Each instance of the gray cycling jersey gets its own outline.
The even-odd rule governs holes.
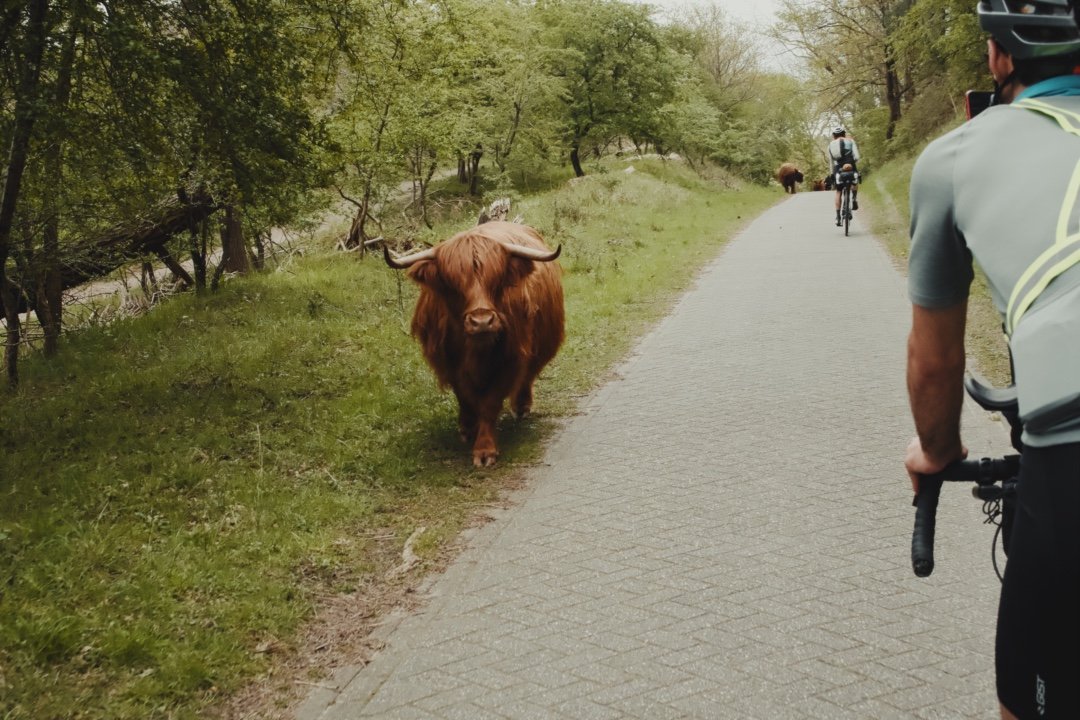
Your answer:
[[[1066,133],[1055,120],[1029,110],[1006,106],[993,108],[930,144],[917,161],[911,182],[911,243],[908,290],[913,304],[932,309],[953,306],[967,297],[972,276],[972,255],[986,275],[995,305],[1004,313],[1018,282],[1036,259],[1066,233],[1071,235],[1080,231],[1080,198],[1075,181],[1080,179],[1080,138]],[[1033,409],[1054,406],[1059,412],[1080,390],[1080,265],[1076,265],[1053,280],[1021,318],[1011,337],[1021,415],[1027,420]],[[1080,441],[1080,414],[1044,414],[1041,428],[1026,422],[1024,442],[1034,447]],[[1059,96],[1039,99],[1058,108],[1080,113],[1080,97]]]
[[[857,145],[853,139],[849,138],[838,138],[831,141],[828,147],[829,154],[834,164],[840,159],[841,155],[840,141],[843,139],[845,143],[850,144],[852,154],[855,162],[859,162],[861,158]]]

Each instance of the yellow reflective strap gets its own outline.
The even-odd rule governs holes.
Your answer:
[[[1080,114],[1053,106],[1045,102],[1033,99],[1025,99],[1013,103],[1010,107],[1021,109],[1027,109],[1047,115],[1056,121],[1063,129],[1071,134],[1080,136]]]
[[[1023,300],[1015,307],[1011,327],[1007,330],[1010,334],[1023,315],[1054,279],[1080,261],[1080,237],[1074,238],[1073,244],[1079,246],[1074,251],[1050,267],[1046,268],[1039,280],[1025,295]]]
[[[1036,283],[1027,286],[1022,300],[1014,305],[1010,305],[1006,330],[1011,335],[1016,326],[1027,311],[1043,292],[1057,277],[1080,261],[1080,236],[1076,236],[1066,247],[1056,247],[1057,252],[1053,258],[1041,259],[1043,263],[1053,262],[1045,267],[1040,268],[1041,272]]]
[[[1011,335],[1019,321],[1029,308],[1054,279],[1080,261],[1080,249],[1070,252],[1070,248],[1080,245],[1080,233],[1069,236],[1069,223],[1080,202],[1080,162],[1078,162],[1071,177],[1060,212],[1053,243],[1023,273],[1012,291],[1006,311],[1006,332]],[[1068,133],[1080,136],[1080,114],[1054,106],[1036,99],[1025,99],[1013,103],[1011,107],[1029,110],[1043,114],[1053,119]]]
[[[1016,102],[1011,105],[1014,107],[1023,107],[1034,108],[1070,117],[1080,121],[1080,114],[1075,111],[1057,106],[1040,99],[1034,98],[1027,98]]]
[[[1073,171],[1061,208],[1054,241],[1022,274],[1015,285],[1010,297],[1006,312],[1006,333],[1011,334],[1020,317],[1035,299],[1028,294],[1037,273],[1043,272],[1046,265],[1059,255],[1063,247],[1077,239],[1068,237],[1068,223],[1080,199],[1080,162],[1078,162]],[[1035,284],[1041,284],[1041,280]]]
[[[1068,241],[1068,225],[1080,196],[1080,160],[1071,177],[1059,215],[1054,244],[1060,245]]]

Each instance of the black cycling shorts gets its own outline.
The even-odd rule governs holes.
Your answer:
[[[1080,443],[1041,448],[1025,447],[1018,493],[1018,501],[999,609],[996,646],[997,691],[1000,702],[1022,720],[1080,719]]]

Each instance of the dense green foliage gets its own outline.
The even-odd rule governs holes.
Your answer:
[[[535,417],[519,424],[505,418],[500,432],[501,464],[494,472],[475,471],[457,435],[453,395],[440,393],[406,328],[416,289],[379,260],[314,248],[285,271],[227,283],[214,295],[180,297],[147,315],[74,335],[52,362],[28,361],[19,391],[0,397],[0,413],[6,420],[0,439],[0,718],[194,718],[291,651],[320,598],[359,591],[381,581],[400,557],[402,543],[417,527],[428,527],[418,548],[425,559],[521,466],[537,459],[540,443],[649,323],[663,314],[699,268],[745,222],[778,196],[774,191],[703,179],[681,164],[653,161],[598,165],[596,174],[522,200],[517,208],[554,243],[562,244],[567,307],[567,344],[539,381]],[[471,206],[435,229],[441,235],[472,223]]]
[[[61,291],[135,260],[165,260],[182,281],[200,290],[216,285],[222,271],[246,272],[263,257],[270,228],[320,218],[331,201],[343,203],[355,220],[344,235],[344,247],[356,248],[376,236],[410,240],[437,221],[441,207],[429,197],[432,184],[453,173],[474,195],[511,189],[514,183],[570,164],[579,176],[606,155],[632,150],[682,154],[696,167],[716,162],[755,182],[766,182],[783,161],[806,163],[813,154],[806,95],[791,80],[761,72],[753,42],[715,6],[660,23],[647,6],[622,0],[346,0],[329,4],[312,0],[109,0],[11,0],[0,13],[0,142],[10,154],[0,206],[0,289],[4,290],[9,381],[17,382],[17,349],[24,339],[21,310],[35,309],[48,354],[55,353],[64,311]],[[413,192],[405,214],[390,210],[403,186]],[[190,275],[177,261],[190,256]],[[221,234],[222,257],[213,254]]]
[[[984,58],[985,44],[975,13],[975,2],[968,0],[784,0],[773,37],[806,62],[805,71],[827,126],[838,123],[848,125],[858,138],[865,155],[876,162],[912,151],[963,113],[963,95],[967,89],[990,89],[991,82]]]

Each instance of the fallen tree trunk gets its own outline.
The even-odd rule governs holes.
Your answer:
[[[70,247],[59,249],[63,256],[55,260],[59,273],[60,292],[97,280],[113,271],[151,255],[157,256],[184,283],[190,286],[195,282],[164,245],[192,225],[199,226],[201,222],[215,213],[218,208],[207,194],[199,193],[186,205],[172,204],[163,206],[158,215],[139,222],[133,226],[119,227],[75,248]],[[14,290],[11,299],[15,313],[38,311],[39,294],[35,277],[36,265],[40,258],[31,258],[28,266],[8,274]]]
[[[155,253],[162,262],[173,274],[182,283],[183,287],[193,287],[195,281],[186,270],[167,249],[163,247],[155,248]]]
[[[61,249],[62,256],[57,261],[61,291],[65,291],[103,277],[124,266],[152,254],[160,258],[184,283],[193,284],[192,278],[166,249],[167,242],[193,224],[198,225],[219,209],[205,192],[193,196],[189,205],[181,205],[176,202],[162,206],[157,215],[133,225],[121,226],[74,248],[70,246]],[[10,279],[17,288],[17,312],[22,313],[36,309],[37,294],[31,268],[22,273],[12,272]]]
[[[165,244],[175,236],[188,228],[190,223],[200,223],[214,213],[217,208],[208,195],[196,195],[188,206],[182,206],[174,204],[163,209],[161,214],[134,227],[117,228],[79,248],[77,253],[61,259],[61,283],[64,291],[102,277],[123,266],[151,254],[164,258],[169,257],[165,250]]]
[[[61,279],[63,290],[69,289],[99,278],[133,261],[152,253],[161,257],[165,256],[164,247],[169,240],[189,227],[189,223],[200,223],[211,215],[217,209],[208,196],[196,196],[189,206],[174,206],[165,210],[161,215],[135,228],[117,229],[91,242],[75,257],[67,258],[62,261]]]

